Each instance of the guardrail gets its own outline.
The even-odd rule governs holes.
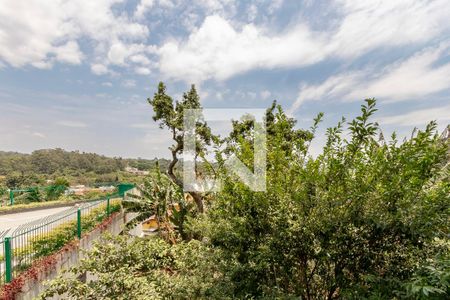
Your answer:
[[[76,238],[80,239],[83,233],[91,230],[98,224],[113,212],[119,209],[121,200],[120,195],[92,200],[77,207],[73,207],[56,214],[34,221],[19,226],[10,233],[9,231],[0,232],[0,285],[10,282],[20,273],[28,269],[35,260],[51,254],[63,247],[67,243]]]

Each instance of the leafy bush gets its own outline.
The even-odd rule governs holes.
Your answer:
[[[41,295],[41,299],[64,294],[71,299],[193,299],[227,299],[226,293],[227,283],[218,272],[221,262],[216,260],[210,251],[200,242],[195,240],[185,243],[171,245],[159,238],[145,239],[138,238],[130,239],[124,236],[115,237],[105,236],[102,240],[98,241],[80,264],[50,283],[48,289]],[[78,278],[86,272],[91,274],[98,279],[89,283],[81,282]]]
[[[417,132],[411,139],[399,143],[394,135],[391,141],[377,138],[378,126],[369,120],[375,111],[375,101],[369,99],[362,107],[360,116],[349,123],[350,139],[345,139],[342,135],[344,120],[337,127],[328,129],[326,145],[322,154],[315,158],[308,156],[308,147],[316,125],[308,132],[298,132],[294,127],[295,123],[285,115],[280,107],[272,107],[267,114],[268,145],[267,192],[254,192],[223,169],[223,191],[218,193],[201,227],[203,236],[208,237],[211,248],[222,251],[230,262],[224,272],[230,274],[235,285],[233,294],[241,298],[249,294],[255,297],[299,296],[306,299],[379,297],[390,298],[400,295],[404,289],[401,283],[410,280],[417,267],[438,251],[433,242],[435,238],[448,240],[450,192],[448,164],[448,141],[441,139],[436,132],[436,124],[432,121],[424,131]],[[253,160],[252,151],[247,151],[252,142],[238,121],[230,140],[234,154],[249,165]]]
[[[52,185],[46,188],[46,201],[50,201],[58,199],[61,195],[63,195],[66,190],[70,185],[68,181],[64,178],[57,178]]]

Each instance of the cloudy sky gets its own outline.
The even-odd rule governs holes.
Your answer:
[[[145,99],[152,96],[159,80],[166,82],[170,94],[177,98],[193,83],[199,88],[204,108],[266,108],[275,98],[297,119],[299,127],[309,127],[315,114],[323,110],[325,117],[318,139],[319,146],[325,127],[334,125],[342,116],[352,119],[358,111],[363,98],[377,97],[379,111],[375,117],[387,134],[395,130],[404,136],[415,127],[423,127],[429,120],[437,120],[442,130],[450,121],[450,9],[447,0],[423,1],[372,1],[250,0],[246,1],[190,0],[83,0],[1,0],[0,5],[0,150],[30,152],[35,149],[56,147],[130,157],[144,157],[167,156],[168,134],[151,121],[152,111]]]

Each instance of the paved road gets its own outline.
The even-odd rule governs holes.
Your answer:
[[[60,212],[66,210],[72,206],[65,206],[67,207],[50,208],[32,211],[3,215],[0,216],[0,232],[8,229],[12,229],[12,231],[19,226],[23,224],[55,214]]]

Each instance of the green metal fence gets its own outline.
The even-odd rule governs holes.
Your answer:
[[[41,187],[39,186],[20,189],[11,189],[7,191],[8,197],[6,201],[6,193],[0,200],[0,206],[13,205],[15,204],[15,200],[16,194],[22,194],[31,192],[36,191],[44,192],[51,188],[60,188],[66,191],[67,187],[65,186],[50,185],[50,186]],[[112,186],[116,187],[120,196],[123,196],[125,192],[133,188],[134,188],[134,184],[130,183],[112,182],[104,182],[102,183],[97,183],[93,184],[94,187],[107,186]]]
[[[61,212],[44,218],[21,225],[12,231],[0,232],[0,285],[9,282],[22,272],[29,268],[34,261],[51,254],[56,251],[75,238],[81,238],[83,233],[89,231],[119,207],[120,198],[108,197],[106,198],[93,200],[76,207],[72,207]]]

